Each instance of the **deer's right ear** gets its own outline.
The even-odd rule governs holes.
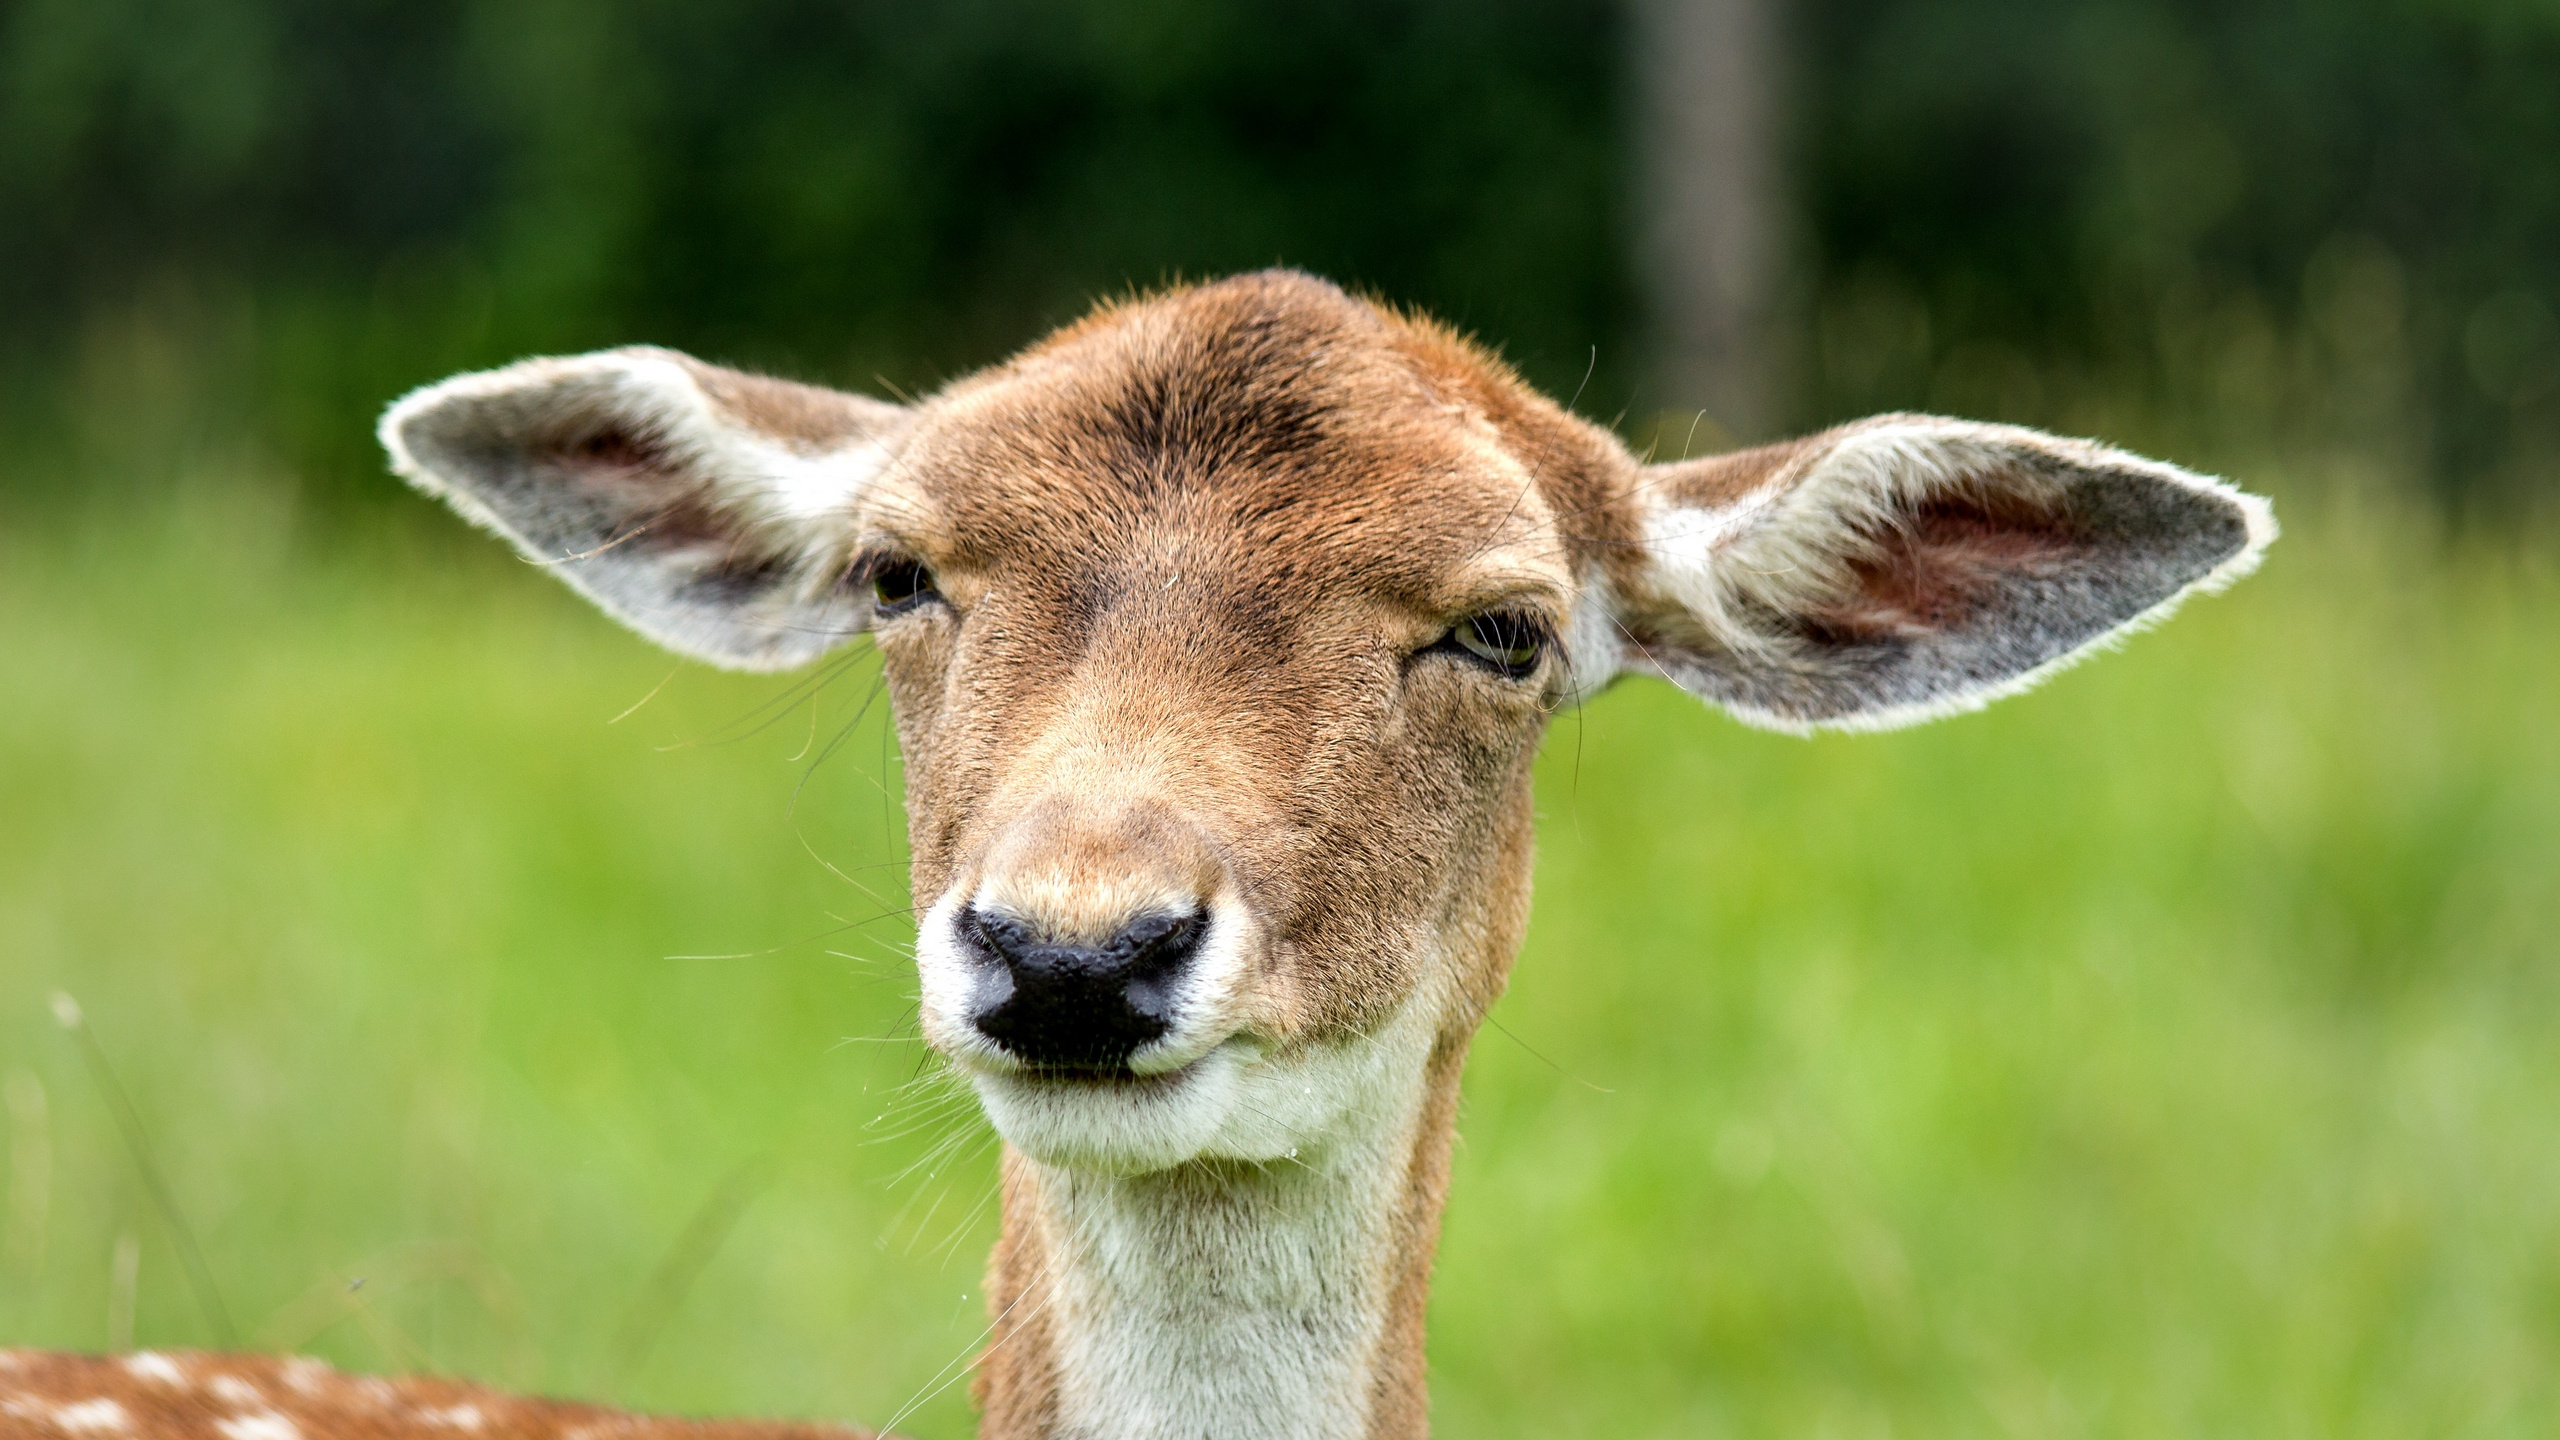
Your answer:
[[[410,394],[389,408],[378,431],[396,471],[553,571],[628,626],[669,649],[733,669],[779,669],[803,663],[852,638],[869,622],[870,595],[845,581],[858,500],[895,455],[909,427],[911,411],[867,398],[721,369],[663,349],[631,348],[540,360],[450,379]]]
[[[1891,728],[1970,709],[2024,689],[2117,637],[2165,617],[2187,594],[2224,587],[2252,570],[2277,530],[2267,502],[2218,481],[2098,444],[2013,427],[1890,414],[1789,443],[1644,470],[1632,497],[1643,538],[1624,553],[1613,620],[1626,665],[1660,673],[1755,725],[1785,731]]]

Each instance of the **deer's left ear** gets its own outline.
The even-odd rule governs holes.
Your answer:
[[[869,596],[845,575],[860,500],[902,445],[913,416],[899,405],[713,366],[673,351],[636,347],[523,362],[500,370],[458,376],[408,395],[386,413],[379,433],[396,471],[515,546],[628,626],[667,648],[734,669],[778,669],[811,660],[857,635],[870,621]]]
[[[1979,706],[2029,687],[2112,638],[2162,618],[2191,591],[2221,588],[2252,570],[2277,531],[2269,504],[2223,483],[2111,448],[2013,427],[1891,414],[1780,445],[1639,471],[1634,494],[1642,541],[1615,570],[1613,605],[1623,665],[1657,672],[1757,726],[1786,731],[1892,728]]]

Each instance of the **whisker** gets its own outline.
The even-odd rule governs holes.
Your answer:
[[[938,1258],[946,1264],[956,1255],[959,1244],[990,1204],[996,1201],[1001,1193],[1000,1180],[984,1186],[979,1198],[953,1228],[942,1243],[927,1252],[929,1258]],[[976,1149],[960,1163],[973,1163],[1001,1140],[991,1126]]]
[[[971,1342],[967,1350],[946,1365],[927,1381],[930,1388],[920,1393],[899,1409],[882,1427],[882,1434],[891,1431],[922,1406],[984,1362],[1004,1341],[972,1356],[968,1354],[994,1333],[1034,1289],[1044,1291],[1041,1300],[1024,1318],[1024,1324],[1038,1315],[1056,1294],[1055,1282],[1061,1260],[1053,1256],[1037,1281],[1005,1306]],[[1021,1332],[1018,1328],[1005,1336],[1006,1341]],[[958,1371],[945,1377],[957,1365]]]
[[[740,715],[693,738],[657,747],[660,752],[733,744],[759,734],[784,717],[804,699],[815,694],[859,665],[872,651],[858,651],[824,660],[817,668],[793,681],[789,686]]]
[[[786,809],[786,814],[792,813],[809,780],[857,728],[886,689],[885,677],[876,677],[870,692],[848,721],[838,730],[825,749],[812,761],[794,788]],[[875,776],[872,783],[879,783]]]
[[[680,663],[669,670],[665,677],[633,704],[606,722],[608,726],[617,724],[639,710],[664,689],[684,667]]]

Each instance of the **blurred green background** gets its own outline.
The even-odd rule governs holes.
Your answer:
[[[962,1385],[931,1393],[978,1337],[993,1145],[914,1044],[895,760],[862,653],[815,691],[673,665],[382,475],[369,423],[390,395],[454,369],[637,339],[875,391],[931,387],[1125,287],[1284,261],[1439,311],[1641,444],[1668,418],[1712,441],[1909,405],[2100,434],[2273,492],[2289,528],[2261,576],[2027,699],[1916,733],[1799,742],[1747,732],[1662,688],[1627,684],[1558,725],[1542,763],[1539,910],[1519,973],[1473,1061],[1430,1340],[1438,1424],[1450,1436],[2544,1436],[2560,1430],[2560,862],[2560,9],[2530,0],[2209,4],[1708,0],[1769,22],[1762,405],[1683,388],[1647,248],[1664,11],[1561,0],[1284,5],[80,3],[21,0],[0,10],[0,1081],[7,1102],[0,1344],[206,1345],[219,1339],[101,1088],[47,1003],[58,989],[84,1005],[242,1341],[660,1408],[890,1419],[923,1440],[969,1433]]]

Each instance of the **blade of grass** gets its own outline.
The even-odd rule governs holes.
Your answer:
[[[152,1201],[170,1231],[192,1291],[219,1343],[225,1348],[237,1348],[237,1330],[194,1235],[160,1169],[138,1115],[76,999],[58,990],[51,999],[56,1021],[71,1034],[113,1116]]]

